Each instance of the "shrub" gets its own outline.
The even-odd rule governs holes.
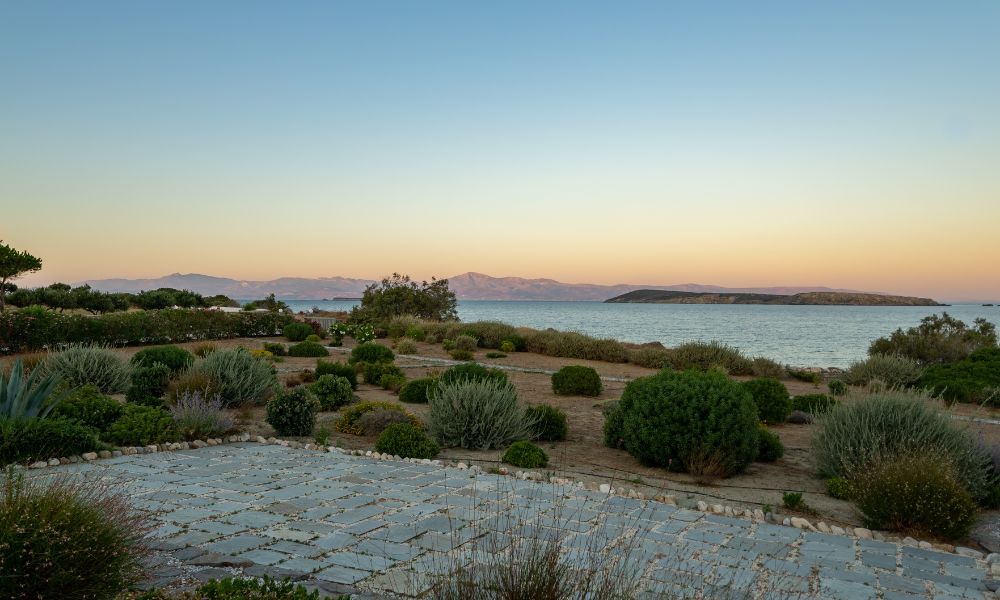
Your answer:
[[[748,359],[737,349],[718,342],[703,343],[699,342],[689,342],[676,347],[671,350],[671,358],[674,369],[683,370],[694,368],[702,370],[708,370],[714,367],[723,367],[727,373],[734,375],[750,375],[752,371],[752,362]]]
[[[988,491],[990,476],[990,459],[973,438],[947,415],[934,407],[927,396],[891,390],[877,393],[864,400],[839,404],[818,419],[818,426],[812,441],[813,455],[820,477],[842,476],[850,479],[857,473],[864,473],[878,458],[903,456],[918,453],[931,454],[949,462],[954,469],[957,478],[976,499],[984,497]]]
[[[0,418],[45,418],[68,394],[57,390],[62,382],[58,375],[44,375],[38,370],[34,370],[26,377],[21,359],[16,359],[8,374],[0,369]]]
[[[170,413],[164,408],[140,405],[126,405],[121,416],[109,428],[106,435],[107,439],[120,446],[144,446],[177,441],[180,437]]]
[[[192,370],[182,374],[170,382],[168,386],[167,396],[170,402],[176,401],[179,396],[185,393],[199,392],[203,395],[209,395],[212,387],[212,383],[209,377],[206,373]]]
[[[135,404],[144,404],[152,406],[162,406],[164,396],[167,391],[170,380],[171,371],[168,366],[158,363],[154,363],[149,366],[138,366],[132,372],[131,383],[126,394],[126,401]]]
[[[95,345],[78,345],[69,347],[59,352],[51,353],[38,368],[43,374],[59,376],[64,382],[77,386],[93,384],[103,393],[108,394],[122,393],[128,388],[132,368],[118,354],[109,348]]]
[[[782,498],[784,507],[791,510],[799,510],[805,508],[806,505],[803,499],[803,494],[794,492],[785,492]]]
[[[124,404],[110,397],[101,394],[95,386],[87,385],[74,391],[69,397],[58,404],[52,413],[53,417],[61,417],[79,422],[100,432],[106,431],[121,415],[124,410]]]
[[[182,438],[188,441],[210,438],[229,433],[234,430],[235,424],[224,412],[221,398],[204,396],[198,391],[181,394],[169,408],[177,430]]]
[[[192,351],[194,356],[199,358],[203,358],[219,349],[218,345],[211,343],[203,343],[195,345]],[[267,349],[266,346],[268,344],[265,344],[265,349]]]
[[[287,356],[287,350],[286,345],[282,343],[263,342],[263,350],[270,352],[273,356]]]
[[[330,354],[320,343],[309,341],[305,341],[293,345],[288,348],[287,352],[289,357],[324,357]]]
[[[71,419],[50,417],[46,418],[0,418],[0,465],[18,462],[28,462],[34,460],[43,460],[55,457],[67,457],[102,449],[104,447],[98,440],[97,432],[90,427]],[[4,551],[0,544],[0,555]]]
[[[823,394],[807,394],[792,397],[792,409],[812,414],[823,413],[828,411],[838,403],[833,397]]]
[[[577,332],[559,332],[554,330],[532,331],[523,338],[523,348],[518,346],[517,351],[525,350],[541,354],[551,356],[576,359],[623,363],[628,361],[628,352],[624,345],[616,340],[608,339],[597,339]]]
[[[559,409],[549,405],[543,404],[526,408],[526,414],[528,419],[535,422],[533,439],[544,441],[562,441],[566,439],[567,433],[566,414]]]
[[[908,387],[917,381],[922,373],[922,369],[918,363],[912,359],[897,355],[874,354],[865,360],[853,363],[844,374],[846,381],[851,384],[858,385],[866,385],[879,380],[890,387]]]
[[[828,382],[828,388],[831,396],[841,396],[846,395],[848,391],[848,387],[846,383],[842,380],[838,379],[834,379]]]
[[[350,403],[354,399],[353,390],[350,381],[344,377],[336,375],[327,374],[321,376],[312,384],[310,389],[320,402],[321,410],[326,411],[332,411]]]
[[[362,368],[363,377],[366,384],[373,385],[381,385],[381,378],[385,375],[402,376],[404,375],[401,369],[395,365],[390,363],[363,363]]]
[[[506,356],[508,355],[501,352],[499,352],[492,351],[485,354],[486,358],[495,359],[504,358],[508,357]]]
[[[414,324],[406,328],[404,336],[416,341],[423,341],[425,338],[425,334],[423,330],[418,325]]]
[[[692,371],[680,372],[665,371],[655,376],[636,379],[628,384],[617,406],[609,416],[605,429],[606,443],[616,446],[620,442],[627,451],[645,464],[662,466],[679,471],[691,471],[696,463],[703,466],[716,462],[718,475],[728,476],[742,471],[756,456],[758,449],[758,418],[754,402],[744,387],[720,373]]]
[[[787,372],[790,377],[799,381],[808,383],[819,384],[822,379],[820,373],[813,371],[801,369],[788,368]]]
[[[83,480],[66,476],[25,481],[23,475],[8,471],[0,480],[0,580],[0,597],[11,600],[32,600],[40,598],[58,598],[64,600],[112,600],[140,581],[144,574],[142,560],[146,554],[145,540],[149,525],[143,513],[132,508],[125,494],[98,479]]]
[[[849,500],[851,496],[851,488],[850,483],[845,477],[832,477],[826,480],[826,484],[827,494],[834,498],[844,500]]]
[[[430,459],[435,457],[439,451],[438,445],[421,429],[409,423],[397,423],[386,426],[379,436],[375,446],[376,451],[406,458]]]
[[[811,424],[813,421],[813,414],[798,410],[793,410],[790,414],[787,420],[788,423],[800,425],[807,424]]]
[[[407,339],[404,339],[397,344],[397,352],[404,355],[412,355],[417,353],[417,348],[414,342]]]
[[[318,335],[314,334],[311,334],[305,338],[306,343],[307,342],[318,343],[320,342],[322,338]]]
[[[751,371],[754,376],[759,377],[768,377],[776,379],[780,379],[789,374],[789,370],[785,367],[773,360],[763,357],[756,357],[751,359]]]
[[[399,395],[400,401],[408,403],[419,403],[423,404],[428,402],[428,393],[429,389],[436,385],[436,378],[428,377],[411,380],[405,383],[400,390]]]
[[[297,388],[277,395],[266,404],[266,421],[274,428],[278,435],[287,436],[308,436],[312,434],[315,424],[316,413],[320,410],[320,403],[312,393],[304,388]]]
[[[498,348],[500,352],[509,353],[515,352],[517,351],[516,347],[512,341],[508,340],[503,340],[500,344]]]
[[[150,367],[157,363],[166,365],[172,373],[177,373],[186,369],[194,363],[194,357],[191,353],[184,349],[174,345],[165,345],[156,347],[146,348],[133,355],[130,362],[137,367]]]
[[[997,346],[997,334],[995,325],[982,318],[977,318],[971,328],[962,321],[954,318],[945,312],[941,316],[933,315],[923,318],[918,326],[906,330],[898,329],[887,338],[880,338],[872,342],[869,351],[869,355],[896,355],[906,357],[922,365],[956,362],[983,348],[992,348]]]
[[[663,348],[649,347],[633,348],[628,350],[628,362],[645,368],[660,369],[666,368],[672,365],[670,351]]]
[[[450,352],[450,356],[453,360],[462,361],[470,361],[474,360],[474,355],[471,351],[459,349],[455,349]]]
[[[784,455],[784,447],[778,435],[770,431],[765,426],[760,426],[759,431],[759,440],[758,451],[756,460],[763,462],[774,462]]]
[[[453,340],[449,339],[444,339],[442,342],[442,349],[449,352],[455,349],[455,344]]]
[[[934,365],[928,368],[917,382],[918,386],[929,389],[935,394],[950,402],[962,402],[985,403],[995,406],[1000,405],[1000,348],[979,349],[963,360],[952,364]]]
[[[474,336],[462,334],[456,337],[454,341],[456,350],[463,350],[471,353],[476,351],[478,347],[478,341]]]
[[[759,419],[765,423],[775,424],[785,422],[793,407],[787,388],[779,381],[769,378],[755,378],[741,384],[749,393],[757,408]]]
[[[486,450],[505,446],[513,441],[530,438],[535,424],[517,402],[517,391],[507,379],[463,379],[446,382],[443,378],[430,392],[429,428],[432,436],[443,446]]]
[[[269,361],[274,359],[274,355],[270,352],[266,350],[260,349],[249,349],[250,355],[256,358],[260,358],[265,359]]]
[[[317,379],[325,375],[333,375],[345,378],[350,382],[352,389],[356,389],[358,384],[357,379],[357,373],[354,366],[338,362],[331,363],[320,359],[317,363],[315,370],[315,374]]]
[[[485,380],[508,381],[506,373],[499,369],[488,368],[478,364],[472,363],[453,366],[443,372],[439,379],[440,384],[447,384],[462,380],[473,380],[480,381]]]
[[[201,585],[193,592],[193,596],[189,598],[185,596],[183,600],[322,600],[319,591],[310,591],[302,585],[294,583],[288,580],[280,581],[265,576],[261,579],[251,578],[235,578],[229,577],[218,580],[211,580]],[[336,600],[346,600],[347,596],[338,596]]]
[[[388,410],[379,408],[365,413],[360,416],[358,420],[358,424],[364,435],[378,435],[389,426],[395,424],[406,423],[412,425],[411,417],[406,413],[393,410]]]
[[[313,329],[308,324],[301,322],[292,322],[285,326],[282,331],[283,336],[290,341],[295,342],[303,342],[308,336],[313,334]]]
[[[399,405],[389,402],[367,401],[355,404],[347,408],[343,413],[335,425],[336,430],[344,433],[348,433],[356,435],[363,435],[364,431],[359,422],[362,415],[380,409],[399,412],[407,416],[411,424],[418,427],[420,423],[414,416],[409,414]]]
[[[426,335],[425,336],[424,341],[429,344],[435,344],[439,343],[439,339],[437,335],[433,334],[428,334]]]
[[[858,474],[852,479],[851,492],[868,528],[924,531],[932,535],[954,540],[967,537],[975,520],[977,507],[972,497],[953,473],[947,460],[942,457],[920,454],[911,456],[897,456],[877,461],[869,466],[868,470]]]
[[[551,376],[552,390],[559,395],[578,395],[595,397],[600,395],[603,390],[603,384],[596,370],[586,366],[574,366],[570,365],[562,368]]]
[[[387,390],[398,393],[402,387],[406,383],[406,379],[405,375],[387,374],[383,374],[379,379],[379,386]]]
[[[457,303],[455,295],[449,288],[447,279],[433,280],[429,283],[425,281],[419,284],[410,280],[409,276],[394,274],[368,286],[364,291],[360,305],[353,308],[350,317],[351,322],[384,322],[394,317],[409,315],[433,321],[457,321]]]
[[[349,363],[386,363],[393,362],[395,357],[394,353],[388,348],[377,343],[371,342],[360,344],[353,349],[349,359]]]
[[[516,441],[506,451],[502,457],[502,461],[517,467],[524,468],[540,468],[548,465],[548,458],[545,452],[535,444],[527,441]]]
[[[279,387],[278,381],[273,368],[267,361],[255,358],[245,349],[240,348],[233,350],[217,351],[194,365],[192,370],[208,376],[211,392],[220,396],[226,407],[232,407],[262,403],[272,396]]]

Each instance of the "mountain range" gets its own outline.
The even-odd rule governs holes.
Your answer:
[[[858,291],[817,286],[752,287],[736,288],[691,283],[672,285],[648,285],[617,284],[613,285],[564,283],[549,279],[529,279],[517,277],[494,277],[480,273],[468,272],[448,278],[450,287],[461,300],[539,300],[562,301],[601,301],[637,290],[648,289],[706,293],[745,293],[789,295],[810,292],[843,292],[858,293]],[[205,295],[223,294],[238,300],[257,299],[273,293],[279,298],[289,300],[316,300],[342,298],[359,298],[367,286],[375,280],[338,277],[303,278],[287,277],[263,281],[242,280],[198,274],[175,274],[146,279],[127,279],[121,278],[89,280],[83,282],[98,290],[113,292],[135,292],[165,287],[190,290]]]

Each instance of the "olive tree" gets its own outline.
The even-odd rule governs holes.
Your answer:
[[[24,251],[19,251],[4,243],[0,239],[0,312],[5,311],[5,300],[10,281],[26,274],[38,271],[42,268],[42,260]]]

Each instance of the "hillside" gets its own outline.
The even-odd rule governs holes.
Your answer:
[[[792,294],[724,293],[704,293],[664,290],[644,289],[630,292],[608,299],[606,303],[698,304],[756,304],[779,305],[845,305],[868,306],[940,306],[943,305],[931,299],[912,297],[850,292],[808,292]]]

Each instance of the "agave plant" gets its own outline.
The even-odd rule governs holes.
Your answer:
[[[62,381],[60,377],[53,375],[45,375],[36,369],[29,376],[25,377],[22,361],[19,357],[14,363],[7,377],[0,369],[0,419],[31,418],[44,418],[69,394],[70,390],[59,391],[58,389]]]

